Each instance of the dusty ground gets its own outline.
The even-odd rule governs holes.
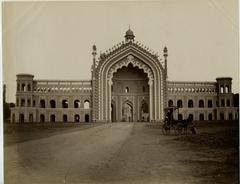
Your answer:
[[[5,145],[5,183],[8,184],[16,183],[21,184],[27,184],[31,183],[36,184],[57,184],[66,183],[71,184],[75,183],[108,184],[156,184],[193,184],[204,183],[215,184],[213,183],[231,184],[238,183],[238,122],[212,123],[197,123],[199,134],[195,135],[179,136],[164,136],[158,126],[148,126],[144,123],[120,123],[104,124],[86,129],[80,128],[73,131],[55,131],[55,134],[47,131],[43,131],[46,138],[41,137],[39,133],[35,128],[36,136],[30,136],[27,140],[25,131],[18,131],[18,136],[21,141],[17,141],[16,136],[12,136],[14,141],[11,141],[11,131],[5,133],[5,137],[8,137],[8,144]],[[25,137],[23,140],[19,137]]]

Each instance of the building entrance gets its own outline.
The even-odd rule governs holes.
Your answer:
[[[116,71],[113,75],[111,91],[112,91],[111,114],[111,119],[113,122],[116,121],[131,122],[136,121],[134,122],[141,121],[148,121],[149,119],[148,106],[149,108],[149,89],[148,82],[149,80],[147,74],[143,70],[138,68],[137,65],[135,68],[131,63],[127,65],[129,66],[124,66]]]

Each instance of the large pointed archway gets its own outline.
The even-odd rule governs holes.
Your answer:
[[[153,54],[132,39],[127,39],[125,43],[115,46],[107,52],[101,54],[100,59],[93,67],[93,103],[93,120],[101,122],[112,121],[112,113],[111,109],[112,105],[112,101],[114,97],[112,94],[113,78],[114,73],[119,69],[126,67],[131,63],[133,67],[137,67],[142,70],[147,75],[148,79],[149,101],[148,105],[149,115],[149,121],[161,121],[164,116],[163,110],[166,105],[166,97],[167,93],[166,84],[166,68],[163,67],[162,64],[156,55]],[[140,110],[140,107],[136,108]],[[132,117],[135,117],[134,113]]]

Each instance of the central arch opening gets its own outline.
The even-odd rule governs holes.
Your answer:
[[[149,79],[147,74],[143,70],[138,67],[134,67],[131,63],[127,65],[129,66],[124,66],[116,71],[113,75],[112,81],[111,92],[112,96],[111,109],[111,121],[125,121],[130,122],[135,121],[133,122],[142,121],[149,121],[149,84],[148,86]]]

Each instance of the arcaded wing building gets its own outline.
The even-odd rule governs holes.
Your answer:
[[[35,80],[33,75],[27,74],[17,74],[16,106],[11,111],[11,122],[94,122],[145,121],[158,122],[164,120],[164,108],[172,106],[179,106],[179,113],[173,118],[180,119],[184,119],[190,116],[195,120],[231,120],[238,119],[238,109],[233,106],[233,95],[231,87],[231,77],[217,78],[215,82],[189,82],[167,81],[167,61],[168,51],[165,46],[162,58],[138,42],[133,41],[135,36],[130,29],[126,32],[125,41],[116,45],[96,58],[97,53],[97,49],[94,44],[92,54],[93,55],[92,76],[91,80],[67,81],[57,80]]]

